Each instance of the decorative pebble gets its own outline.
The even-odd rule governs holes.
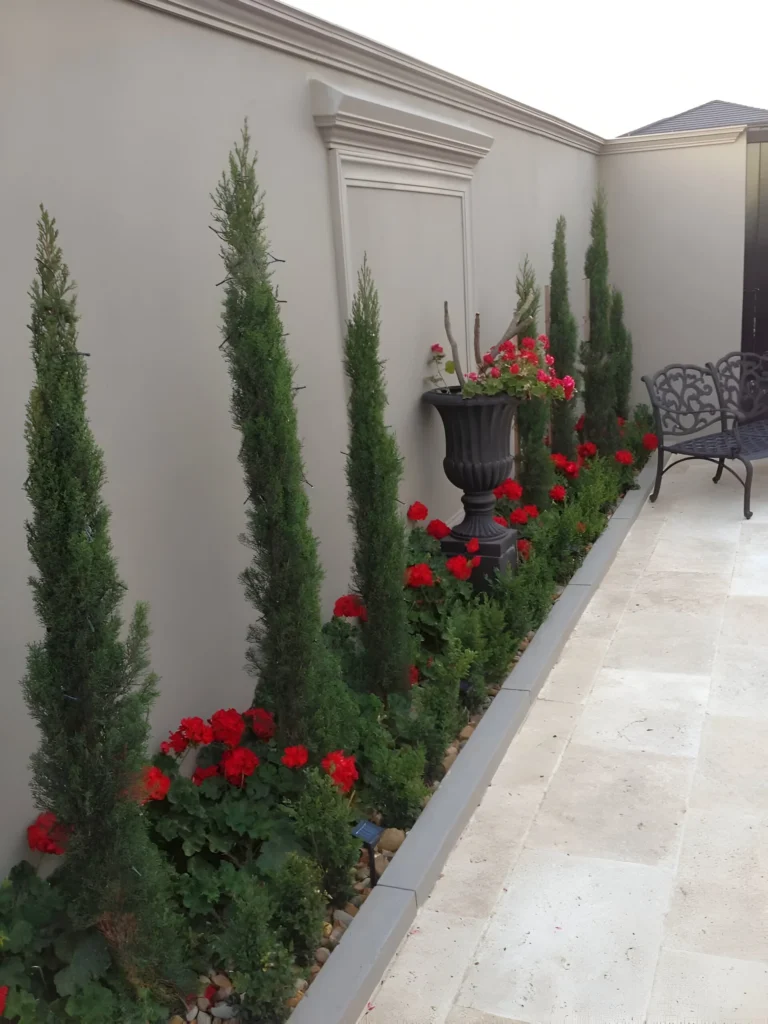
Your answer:
[[[380,854],[375,855],[375,866],[377,873],[380,878],[388,866],[388,862],[386,858]]]
[[[189,1022],[196,1020],[199,1012],[199,1007],[195,1004],[188,1009],[186,1015],[186,1020]]]
[[[220,989],[230,985],[230,980],[227,975],[222,973],[218,973],[211,976],[211,983],[215,985]]]
[[[400,848],[406,837],[404,831],[396,828],[387,828],[381,835],[378,845],[381,850],[388,851],[394,853]]]
[[[328,937],[333,929],[331,922],[326,922],[323,927],[323,932],[324,936]]]
[[[170,1019],[169,1024],[184,1024],[184,1018],[183,1018],[177,1014]]]
[[[445,772],[447,773],[455,762],[458,755],[458,749],[454,747],[446,755],[442,761],[442,766]]]
[[[334,920],[336,924],[341,926],[346,929],[352,923],[353,916],[345,911],[336,909],[334,912]]]
[[[344,910],[346,913],[353,917],[357,914],[358,910],[358,906],[351,902],[350,902],[345,905]]]
[[[204,1010],[208,1010],[211,1004],[209,999],[205,996],[199,996],[197,999],[197,1004],[199,1009]]]
[[[212,1018],[206,1011],[200,1010],[198,1014],[197,1020],[197,1024],[212,1024]]]
[[[302,978],[298,978],[296,982],[296,991],[301,993],[305,992],[308,986],[307,980]]]
[[[326,963],[330,956],[330,952],[327,948],[319,947],[315,953],[315,958],[317,962],[321,965]]]
[[[310,969],[310,973],[311,979],[317,976],[321,969],[321,966],[318,964],[314,964]]]
[[[357,879],[361,880],[367,877],[369,873],[368,865],[366,861],[366,864],[358,868],[355,873]]]
[[[474,731],[474,726],[468,723],[461,731],[459,735],[459,739],[465,741],[469,739],[472,735]]]
[[[211,1013],[214,1018],[221,1020],[230,1020],[235,1017],[239,1007],[224,1003],[220,1003],[211,1009]]]
[[[342,938],[344,934],[344,928],[340,925],[334,928],[330,936],[330,944],[333,949],[338,945]]]
[[[227,983],[229,984],[220,987],[215,1001],[218,1002],[226,1001],[233,993],[233,987],[231,983]]]

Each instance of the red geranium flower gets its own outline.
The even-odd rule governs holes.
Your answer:
[[[539,517],[539,511],[536,505],[527,505],[523,507],[523,511],[525,512],[529,519],[534,519]]]
[[[531,548],[531,543],[528,539],[520,538],[517,543],[517,549],[520,556],[523,560],[527,560],[530,556]]]
[[[192,775],[191,780],[196,786],[200,786],[207,778],[213,777],[219,774],[219,767],[216,765],[212,765],[207,767],[200,767],[196,768]]]
[[[475,537],[470,539],[470,541],[466,543],[466,549],[468,553],[473,554],[479,551],[479,539]]]
[[[171,779],[160,769],[155,766],[148,766],[143,769],[142,776],[142,795],[140,799],[140,803],[146,803],[150,800],[163,800],[167,795],[171,785]]]
[[[566,488],[562,485],[556,485],[549,490],[549,495],[552,500],[556,502],[564,502],[566,497]]]
[[[509,522],[503,517],[496,514],[493,518],[495,522],[502,526],[507,527]]]
[[[503,483],[494,489],[494,494],[497,499],[506,498],[513,501],[519,500],[522,496],[522,487],[517,481],[507,478]]]
[[[431,567],[425,563],[418,563],[407,568],[406,573],[406,585],[411,587],[434,586],[434,576]]]
[[[197,745],[209,745],[213,740],[213,732],[210,726],[204,722],[202,718],[198,717],[189,717],[181,720],[179,732],[192,744]]]
[[[339,750],[330,753],[322,760],[321,766],[343,793],[348,793],[359,776],[353,755],[346,756],[343,751]]]
[[[615,457],[616,462],[625,466],[629,466],[633,464],[634,460],[632,453],[626,450],[620,450],[616,452]]]
[[[60,824],[55,814],[51,812],[44,812],[39,815],[27,829],[27,837],[30,850],[56,855],[61,855],[65,853],[68,836],[68,830]]]
[[[513,510],[510,516],[510,525],[526,525],[528,521],[528,515],[524,508],[518,508]]]
[[[575,431],[580,434],[583,431],[585,423],[585,416],[582,414],[577,421],[575,425]]]
[[[580,458],[586,459],[588,458],[592,458],[597,455],[597,446],[591,442],[585,442],[577,446],[577,452]]]
[[[572,479],[578,478],[580,466],[575,462],[568,462],[564,468],[566,475]]]
[[[556,469],[560,470],[564,470],[568,464],[568,460],[566,456],[562,454],[557,453],[550,456],[551,460],[555,466]]]
[[[223,709],[214,713],[211,717],[210,722],[215,740],[222,743],[231,748],[237,747],[245,729],[245,723],[242,716],[234,709]]]
[[[420,680],[420,673],[418,667],[412,664],[409,668],[409,682],[412,687],[418,684]]]
[[[658,436],[654,433],[646,433],[642,439],[643,446],[647,451],[652,452],[658,449],[659,443]]]
[[[160,748],[162,753],[168,755],[173,753],[180,754],[184,753],[189,745],[189,740],[181,728],[174,732],[170,732],[168,740],[161,743]]]
[[[367,613],[364,605],[358,595],[352,594],[341,596],[335,603],[333,613],[335,617],[340,617],[359,618],[365,622],[367,619]]]
[[[441,540],[451,534],[451,528],[445,523],[438,519],[432,519],[426,527],[427,534],[438,540]]]
[[[528,337],[524,337],[520,342],[520,348],[525,350],[532,351],[535,349],[535,339]]]
[[[407,513],[408,520],[417,521],[421,521],[427,518],[428,512],[428,508],[423,503],[416,501],[409,506]]]
[[[251,719],[251,724],[254,734],[261,740],[265,742],[269,741],[274,735],[276,730],[274,716],[272,713],[263,708],[251,708],[245,712],[242,717]]]
[[[620,429],[624,427],[626,420],[623,418],[619,416],[618,418],[617,416],[617,423]]]
[[[460,580],[468,580],[471,576],[474,560],[470,561],[463,555],[456,555],[446,560],[446,567],[450,573]]]
[[[431,345],[431,351],[436,354],[442,354],[444,350],[442,346],[438,343]]]
[[[245,778],[251,776],[260,763],[258,756],[247,747],[236,747],[236,749],[228,750],[224,755],[221,762],[221,769],[227,781],[234,785],[242,785]]]
[[[9,985],[5,985],[0,987],[0,1016],[4,1013],[6,1006],[7,997],[9,993]]]
[[[283,765],[289,768],[300,768],[307,764],[309,755],[306,747],[302,745],[286,747],[281,760]]]

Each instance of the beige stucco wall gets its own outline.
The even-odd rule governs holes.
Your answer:
[[[611,281],[624,292],[627,323],[633,335],[635,359],[635,399],[647,401],[647,392],[639,377],[673,362],[703,363],[741,347],[745,205],[746,137],[743,132],[735,142],[600,156],[600,176],[607,195]]]
[[[153,722],[160,736],[185,713],[208,715],[218,706],[246,706],[253,686],[243,669],[244,636],[251,615],[236,577],[248,558],[237,537],[243,527],[243,490],[228,406],[228,378],[218,345],[221,269],[210,221],[210,196],[245,115],[250,119],[275,253],[287,260],[277,273],[296,376],[313,519],[326,572],[325,609],[347,587],[350,549],[344,480],[345,397],[327,153],[311,117],[308,80],[319,75],[315,64],[121,0],[6,0],[0,7],[0,305],[0,474],[3,506],[0,527],[0,773],[3,779],[0,875],[22,850],[22,830],[32,812],[24,767],[37,739],[16,684],[24,671],[25,645],[37,632],[26,579],[23,413],[32,378],[26,329],[38,202],[43,201],[58,220],[64,252],[79,287],[82,346],[89,356],[89,410],[96,436],[106,451],[114,546],[131,598],[151,601],[154,665],[163,683]],[[390,417],[407,464],[403,500],[421,499],[445,519],[457,510],[457,496],[440,474],[441,438],[436,416],[419,407],[423,352],[442,335],[442,298],[460,303],[461,227],[440,198],[384,192],[356,196],[351,204],[351,243],[355,261],[367,248],[383,299],[384,347],[392,396]],[[489,342],[505,328],[513,305],[515,266],[527,249],[542,280],[547,277],[556,215],[568,216],[571,263],[580,273],[598,162],[590,153],[410,96],[408,106],[470,125],[494,137],[493,148],[477,169],[471,190],[475,291]],[[350,89],[355,77],[323,67],[320,78]],[[395,90],[366,83],[366,91],[392,103],[402,101]],[[580,286],[574,289],[576,314],[582,316]]]

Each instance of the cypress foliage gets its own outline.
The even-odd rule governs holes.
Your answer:
[[[259,188],[246,124],[214,195],[214,220],[226,271],[222,334],[231,378],[233,421],[242,433],[240,453],[248,498],[246,542],[253,552],[252,562],[241,575],[246,595],[258,612],[258,621],[249,629],[247,659],[258,678],[258,702],[275,712],[279,737],[284,743],[301,742],[322,753],[356,715],[352,697],[340,680],[339,666],[322,641],[320,591],[322,575],[316,540],[309,526],[309,504],[304,488],[304,472],[294,398],[293,369],[287,350],[278,303],[269,272],[270,259],[265,228],[263,196]],[[355,733],[350,728],[346,742],[352,747]]]
[[[98,926],[133,984],[152,984],[178,967],[180,924],[171,916],[167,876],[156,848],[150,842],[141,805],[141,773],[146,757],[149,710],[156,696],[156,677],[149,669],[147,605],[137,605],[125,640],[121,640],[120,606],[126,589],[119,577],[109,535],[109,511],[100,495],[105,476],[103,456],[85,417],[86,361],[77,348],[76,295],[60,246],[55,222],[41,207],[36,254],[37,276],[32,286],[31,349],[36,379],[27,406],[25,433],[29,472],[25,487],[33,511],[26,525],[28,549],[37,572],[30,582],[44,638],[30,645],[23,691],[30,712],[40,728],[42,743],[32,758],[33,790],[38,806],[55,814],[64,830],[67,855],[56,875],[67,892],[69,913],[77,927]]]
[[[387,403],[382,362],[379,357],[380,318],[378,297],[366,259],[361,269],[345,341],[345,367],[350,383],[348,407],[350,434],[347,468],[351,520],[355,528],[354,584],[367,611],[367,621],[362,632],[366,686],[380,696],[408,689],[409,639],[407,625],[407,609],[402,590],[406,564],[404,528],[398,509],[398,489],[402,474],[402,463],[395,438],[385,425],[384,416]]]
[[[524,502],[537,505],[542,510],[550,504],[549,492],[554,483],[554,470],[545,438],[549,426],[550,400],[530,398],[520,402],[518,410],[518,426],[520,442],[520,469],[517,478],[524,489]],[[516,279],[516,290],[518,299],[517,314],[529,306],[531,319],[527,331],[530,336],[537,337],[537,321],[540,305],[540,291],[536,283],[534,271],[526,255]]]
[[[611,336],[615,374],[616,414],[625,420],[629,419],[633,364],[632,338],[624,323],[624,306],[622,293],[615,288],[612,293],[611,310]]]
[[[575,377],[578,342],[578,326],[569,305],[566,241],[566,217],[560,216],[557,221],[553,250],[553,262],[551,276],[549,340],[551,353],[555,360],[555,367],[560,378],[568,375]],[[552,401],[551,447],[553,451],[574,459],[576,452],[574,401]]]
[[[599,190],[592,207],[591,236],[592,240],[585,258],[585,274],[589,280],[590,312],[590,339],[582,344],[582,361],[584,368],[584,395],[585,433],[588,439],[594,442],[602,453],[609,454],[615,450],[618,442],[615,377],[610,327],[611,293],[608,278],[608,256],[606,230],[606,208],[604,192]]]

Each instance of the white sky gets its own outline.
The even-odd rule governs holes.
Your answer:
[[[288,0],[291,5],[604,136],[612,137],[713,99],[768,108],[768,4],[763,0],[646,0],[642,4],[625,0],[407,0]]]

